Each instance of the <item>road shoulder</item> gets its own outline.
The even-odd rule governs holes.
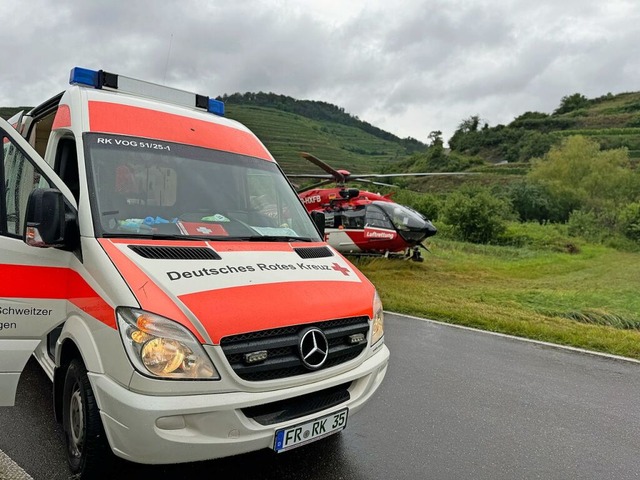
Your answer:
[[[0,480],[33,480],[31,476],[29,475],[17,464],[0,449]]]

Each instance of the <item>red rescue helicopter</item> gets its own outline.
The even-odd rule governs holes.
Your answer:
[[[337,170],[318,158],[308,153],[300,152],[301,156],[322,169],[327,174],[289,174],[288,178],[304,178],[321,180],[298,193],[309,213],[316,219],[320,213],[324,216],[325,236],[328,243],[342,253],[350,255],[401,257],[417,261],[424,261],[419,247],[426,249],[422,242],[427,238],[437,233],[436,227],[425,217],[411,208],[394,202],[391,198],[393,193],[385,195],[346,187],[347,182],[359,182],[391,187],[396,186],[371,179],[381,179],[390,177],[413,176],[467,175],[469,173],[423,173],[367,174],[357,175],[345,170]],[[330,183],[336,183],[334,188],[317,188]]]

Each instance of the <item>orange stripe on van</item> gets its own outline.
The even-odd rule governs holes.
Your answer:
[[[255,136],[245,131],[222,125],[189,117],[128,105],[96,101],[89,101],[89,118],[91,131],[144,137],[226,151],[251,156],[270,161],[274,161],[271,155]]]
[[[373,313],[373,286],[361,283],[335,282],[330,281],[316,282],[304,282],[276,283],[237,287],[181,295],[180,300],[198,317],[216,345],[225,336],[269,329],[292,325],[304,324],[333,319],[365,315],[371,317]]]
[[[68,105],[63,104],[58,107],[52,126],[53,130],[65,127],[71,127],[71,120],[70,109]]]
[[[141,270],[138,266],[116,247],[114,243],[108,239],[100,238],[98,241],[121,274],[139,303],[142,309],[168,318],[176,321],[184,326],[192,332],[202,344],[205,340],[184,313],[168,295]]]
[[[98,295],[82,276],[75,271],[68,268],[6,264],[0,264],[0,278],[7,279],[0,284],[0,298],[62,299],[66,299],[85,312],[112,328],[116,327],[114,308],[109,305],[103,298]]]

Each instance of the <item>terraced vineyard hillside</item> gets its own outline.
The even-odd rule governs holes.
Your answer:
[[[313,154],[326,161],[336,168],[346,169],[356,173],[379,172],[384,167],[393,167],[409,154],[401,144],[379,138],[355,127],[327,121],[315,120],[291,113],[271,108],[242,105],[226,105],[226,116],[242,123],[251,129],[269,149],[286,173],[324,173],[299,156],[298,152],[305,151]]]
[[[511,164],[519,162],[528,162],[533,158],[542,157],[554,145],[559,144],[562,139],[574,135],[580,135],[591,138],[599,143],[602,149],[627,148],[632,159],[640,159],[640,92],[609,94],[593,99],[589,99],[578,93],[563,97],[559,107],[551,114],[533,111],[523,113],[508,124],[489,127],[478,114],[464,119],[448,143],[453,151],[461,154],[477,156],[488,162],[496,164],[507,162]]]
[[[640,158],[640,91],[612,96],[607,95],[590,101],[592,103],[582,108],[557,116],[566,119],[571,127],[555,132],[561,136],[566,136],[578,134],[591,137],[599,142],[603,148],[608,149],[612,148],[627,147],[631,158]]]
[[[335,167],[349,170],[356,173],[379,172],[396,172],[412,170],[411,165],[421,163],[420,156],[429,155],[426,145],[414,139],[401,139],[344,112],[342,108],[322,102],[299,100],[275,94],[233,94],[226,98],[227,117],[235,119],[248,126],[265,144],[287,173],[321,173],[319,169],[299,157],[298,152],[307,151],[325,160]],[[603,149],[626,147],[632,159],[640,159],[640,91],[588,99],[579,94],[564,97],[559,108],[552,113],[525,112],[506,125],[483,126],[481,116],[472,116],[462,122],[452,138],[443,140],[448,143],[453,156],[473,157],[485,162],[487,166],[474,168],[484,173],[486,178],[497,176],[497,183],[509,181],[525,173],[528,169],[531,158],[541,157],[564,137],[580,134],[597,140]],[[0,107],[0,116],[7,118],[24,107]],[[411,183],[423,184],[448,184],[449,180],[422,179]],[[417,171],[435,171],[428,162]]]

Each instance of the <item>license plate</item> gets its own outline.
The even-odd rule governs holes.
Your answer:
[[[277,452],[283,452],[298,447],[343,430],[346,426],[348,414],[348,410],[346,408],[335,413],[312,420],[305,423],[278,430],[276,432],[273,450]]]

